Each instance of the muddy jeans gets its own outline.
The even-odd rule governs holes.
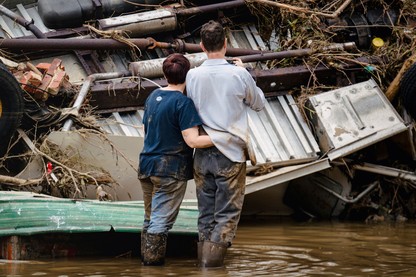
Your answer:
[[[145,216],[143,226],[143,230],[147,230],[148,233],[163,233],[167,234],[175,222],[183,199],[185,194],[187,181],[182,181],[169,177],[158,177],[152,176],[140,180],[141,186],[142,186],[145,209]]]
[[[200,241],[206,240],[231,245],[233,239],[235,234],[240,217],[244,199],[245,191],[246,167],[246,163],[237,163],[233,162],[226,157],[215,147],[203,149],[196,149],[194,160],[194,176],[198,201],[199,215],[198,221],[199,237]]]

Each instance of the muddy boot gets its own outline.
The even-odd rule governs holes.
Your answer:
[[[223,266],[224,260],[228,246],[224,244],[208,241],[204,241],[202,242],[198,242],[198,256],[199,266],[202,267],[219,267]]]
[[[144,247],[145,245],[147,230],[142,230],[141,235],[141,243],[140,247],[141,245],[140,256],[140,257],[143,262],[143,255],[145,247]]]
[[[143,252],[143,258],[142,260],[144,265],[148,265],[152,266],[163,265],[165,260],[166,249],[167,243],[167,234],[157,234],[147,233],[146,236]]]

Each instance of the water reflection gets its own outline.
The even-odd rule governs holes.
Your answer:
[[[64,259],[40,261],[21,261],[15,262],[1,261],[0,266],[0,276],[86,276],[91,277],[124,276],[326,276],[416,276],[416,224],[389,225],[385,224],[369,225],[355,223],[325,222],[300,223],[263,220],[253,222],[243,221],[240,225],[233,247],[229,249],[226,259],[224,268],[205,270],[198,268],[196,258],[183,258],[167,257],[167,264],[163,267],[142,267],[137,257],[127,258]]]

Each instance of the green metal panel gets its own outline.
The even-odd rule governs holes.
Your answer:
[[[93,200],[80,200],[56,198],[44,195],[36,194],[25,192],[0,192],[0,236],[21,235],[28,235],[44,233],[55,233],[59,232],[70,233],[101,232],[115,231],[116,232],[141,232],[144,215],[144,208],[143,201],[121,201],[113,202]],[[174,233],[197,234],[197,220],[198,212],[196,208],[188,207],[182,207],[180,211],[176,223],[170,232]]]

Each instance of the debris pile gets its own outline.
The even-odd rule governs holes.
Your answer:
[[[364,63],[360,64],[367,69],[383,90],[387,88],[399,71],[404,62],[411,56],[416,42],[416,37],[414,29],[416,25],[416,6],[413,0],[393,1],[378,0],[358,1],[340,1],[336,0],[316,1],[288,1],[248,0],[251,12],[257,17],[260,33],[266,42],[275,37],[279,37],[280,50],[310,48],[312,43],[316,45],[350,41],[355,42],[357,49],[353,52],[346,52],[335,54],[317,51],[306,58],[298,59],[285,59],[268,63],[270,67],[278,67],[296,64],[305,64],[313,71],[314,67],[321,63],[336,69],[346,62],[357,62],[356,57],[369,57],[378,56],[380,64]],[[323,90],[322,86],[313,79],[311,83],[306,89],[306,93],[311,93],[315,90]]]

